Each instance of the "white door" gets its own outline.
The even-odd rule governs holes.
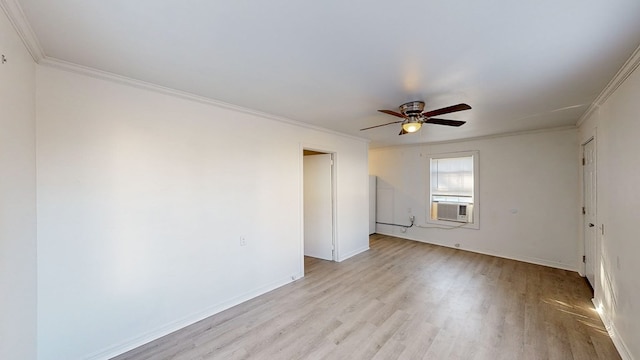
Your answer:
[[[374,175],[370,175],[369,178],[369,235],[376,233],[376,204],[377,182],[377,177]]]
[[[327,260],[333,260],[333,232],[332,199],[332,161],[331,154],[322,154],[320,155],[309,155],[303,157],[304,214],[304,255]]]
[[[596,158],[594,142],[595,141],[591,140],[583,146],[583,153],[584,163],[583,170],[583,181],[584,187],[583,191],[584,205],[584,221],[585,275],[593,288],[595,285],[596,249],[597,226],[596,225],[596,173],[595,164]]]

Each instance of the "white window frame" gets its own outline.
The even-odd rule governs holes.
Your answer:
[[[426,223],[439,226],[450,227],[458,227],[472,229],[480,229],[480,202],[479,161],[479,150],[470,150],[472,151],[451,152],[447,153],[431,154],[427,156],[426,187]],[[431,174],[431,160],[434,159],[451,158],[464,157],[468,157],[473,156],[473,176],[474,180],[473,197],[473,223],[463,223],[454,221],[440,220],[431,218],[432,203],[431,201],[432,197]]]

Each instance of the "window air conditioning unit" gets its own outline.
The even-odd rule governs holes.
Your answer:
[[[452,221],[466,223],[472,222],[473,218],[472,213],[473,208],[473,204],[459,203],[452,203],[439,202],[437,205],[437,219],[440,220]]]

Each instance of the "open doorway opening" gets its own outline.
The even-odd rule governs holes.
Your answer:
[[[335,154],[320,150],[303,148],[303,218],[304,230],[303,237],[304,257],[310,257],[324,260],[335,261],[337,257],[335,239],[335,204],[334,181],[335,175],[334,170]]]

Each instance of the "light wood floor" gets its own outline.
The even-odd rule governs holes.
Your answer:
[[[171,359],[191,360],[198,359],[491,359],[620,359],[591,303],[591,290],[583,279],[576,273],[379,235],[372,235],[371,250],[340,263],[336,263],[309,258],[305,259],[305,278],[230,309],[120,356],[116,360]]]

